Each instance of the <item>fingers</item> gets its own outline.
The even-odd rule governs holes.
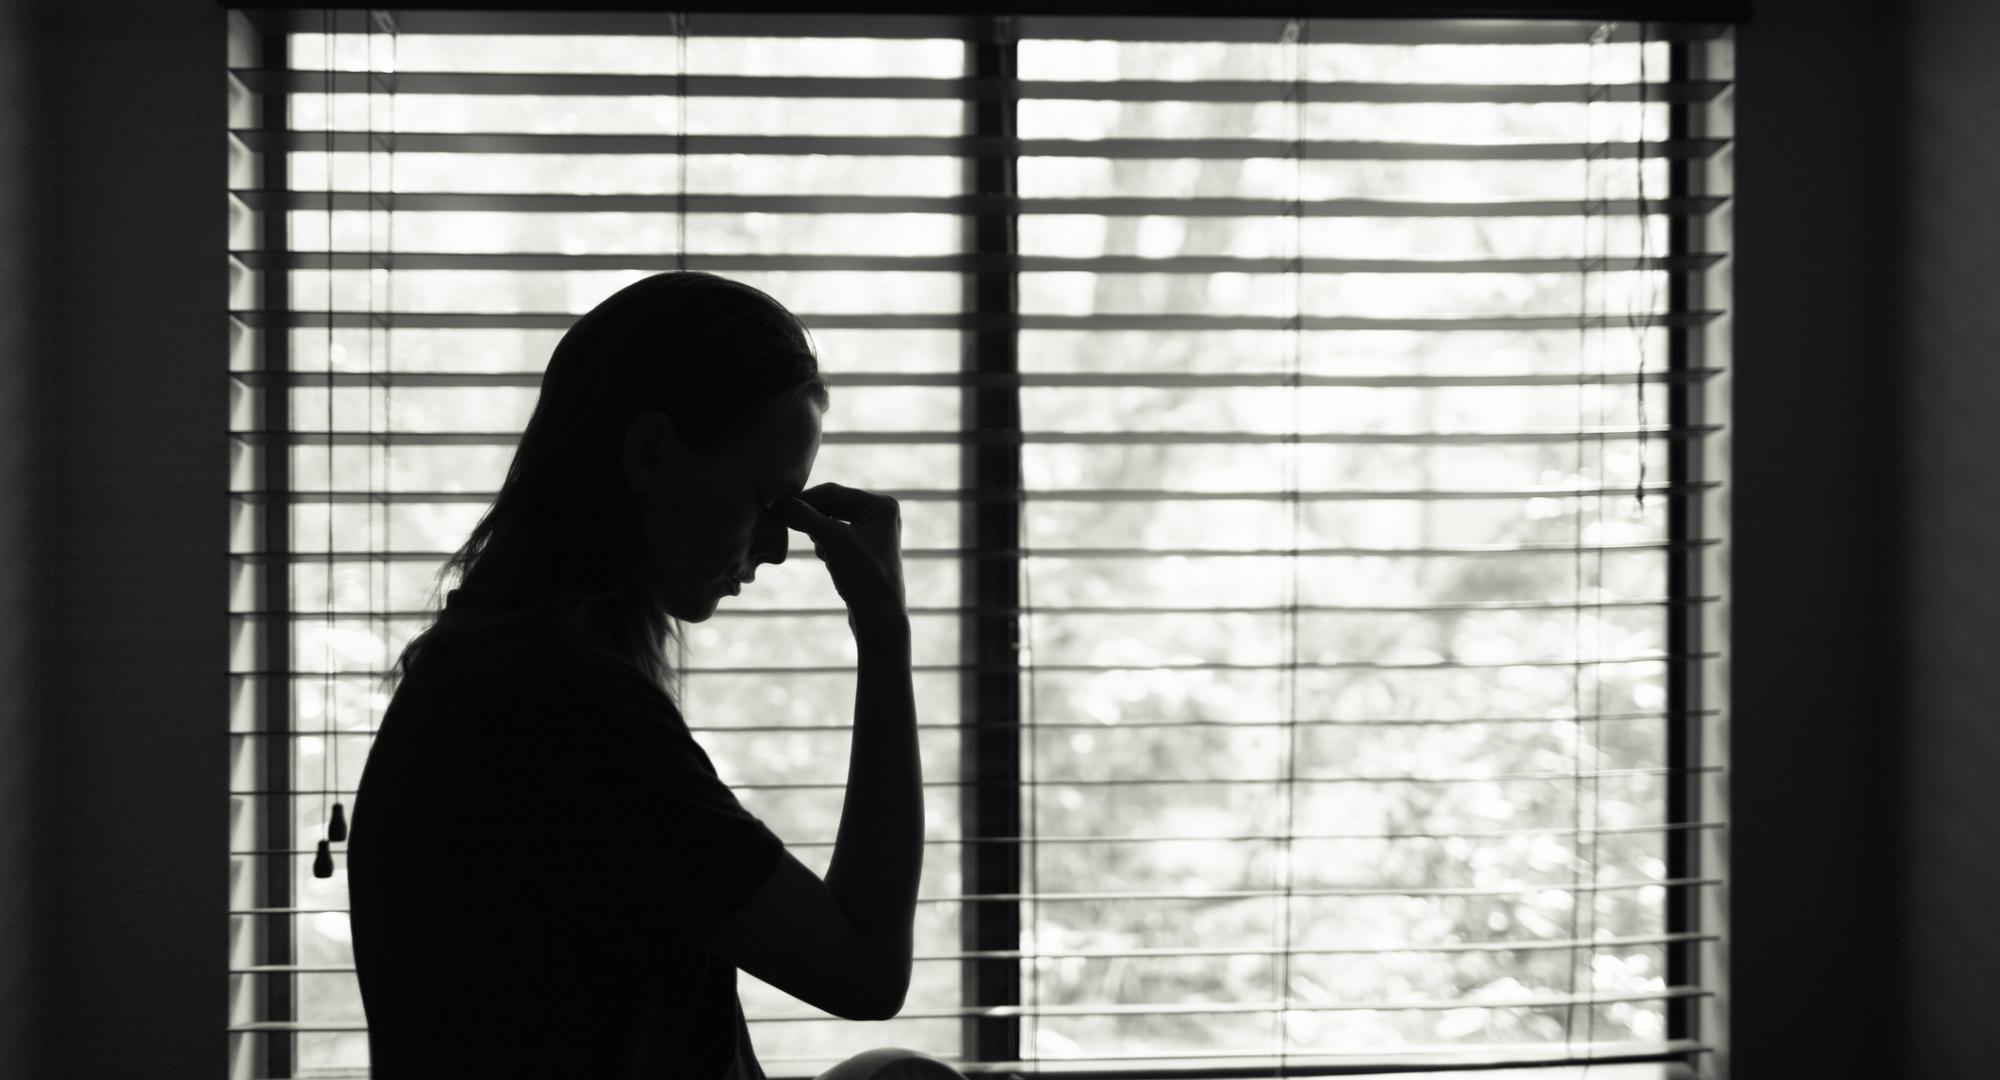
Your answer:
[[[786,496],[778,501],[775,507],[780,513],[780,520],[789,528],[803,532],[816,539],[825,534],[828,528],[837,523],[798,496]]]
[[[773,508],[779,513],[780,519],[788,528],[803,532],[813,541],[814,555],[824,561],[826,557],[826,549],[821,541],[831,535],[834,527],[841,524],[821,514],[796,496],[785,496]]]
[[[783,496],[774,507],[780,514],[780,521],[788,528],[795,528],[812,540],[812,554],[826,559],[826,545],[838,540],[847,544],[853,541],[846,538],[847,522],[839,522],[815,510],[812,505],[797,496]]]
[[[896,504],[896,500],[892,497],[831,482],[823,482],[799,493],[797,497],[830,516],[852,521],[877,513]]]

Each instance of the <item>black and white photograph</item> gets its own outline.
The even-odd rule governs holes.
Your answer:
[[[2000,1077],[2000,265],[2000,5],[1981,0],[727,1],[426,0],[405,8],[260,0],[0,0],[0,1080],[1992,1080]]]

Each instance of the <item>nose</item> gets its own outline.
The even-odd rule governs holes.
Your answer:
[[[749,554],[753,570],[758,563],[780,564],[785,561],[789,540],[787,527],[775,513],[767,511],[760,515]]]

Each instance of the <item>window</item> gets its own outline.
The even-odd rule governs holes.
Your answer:
[[[1382,1065],[1704,1060],[1715,1033],[1722,628],[1729,30],[1724,25],[1381,19],[801,16],[343,10],[231,13],[235,601],[232,1050],[244,1076],[364,1075],[366,1033],[346,940],[344,875],[311,876],[328,792],[350,803],[399,648],[434,616],[433,574],[497,491],[550,350],[573,318],[634,277],[685,265],[753,282],[797,310],[814,331],[834,397],[816,473],[901,499],[930,834],[909,1006],[886,1024],[838,1022],[744,975],[741,994],[767,1072],[806,1077],[866,1047],[905,1044],[981,1069],[1210,1075]],[[839,600],[814,559],[791,559],[690,634],[684,712],[726,779],[808,864],[824,870],[843,791],[853,656]],[[746,651],[749,633],[786,635],[793,663],[772,672]]]

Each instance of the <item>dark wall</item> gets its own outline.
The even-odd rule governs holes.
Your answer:
[[[35,714],[34,637],[25,613],[38,610],[34,592],[38,578],[35,526],[39,519],[34,461],[38,367],[27,360],[33,354],[32,253],[25,245],[38,202],[31,185],[36,113],[29,100],[28,57],[33,53],[25,9],[0,3],[0,873],[7,876],[0,888],[0,1076],[35,1076],[26,1048],[36,1025],[27,1008],[34,999],[36,867],[32,854],[37,753],[32,741]]]
[[[8,9],[17,26],[34,19],[30,40],[0,46],[6,172],[0,214],[11,213],[0,273],[12,313],[0,386],[0,473],[9,501],[0,511],[0,601],[7,603],[0,652],[0,779],[7,786],[0,830],[0,990],[0,1076],[27,1077],[225,1076],[228,832],[227,713],[228,384],[223,12],[209,0],[66,0]],[[31,480],[37,502],[16,502],[15,483]],[[32,930],[14,921],[32,903]],[[11,122],[23,113],[36,123],[30,132]]]
[[[1987,0],[1919,0],[1909,4],[1898,82],[1901,108],[1890,137],[1900,169],[1891,218],[1896,233],[1897,311],[1887,358],[1906,432],[1897,474],[1902,688],[1883,720],[1902,748],[1905,813],[1896,843],[1898,957],[1890,975],[1901,1003],[1905,1075],[1924,1077],[2000,1077],[2000,932],[2000,706],[2000,373],[2000,100],[2000,7]]]
[[[1876,3],[1851,0],[1764,0],[1738,37],[1735,233],[1730,604],[1730,942],[1727,947],[1732,1075],[1748,1080],[1894,1077],[1889,903],[1897,867],[1891,838],[1901,798],[1895,767],[1901,738],[1890,710],[1895,642],[1891,526],[1896,416],[1890,403],[1885,324],[1897,269],[1888,260],[1886,132],[1894,123],[1886,103],[1891,35]]]

